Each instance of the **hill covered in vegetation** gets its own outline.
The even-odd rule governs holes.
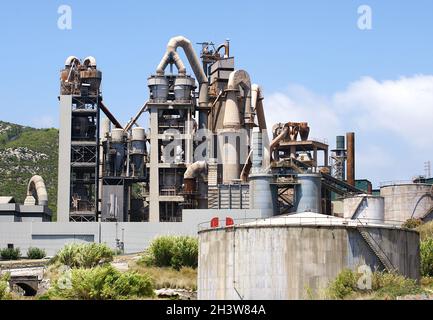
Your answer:
[[[54,219],[57,208],[57,195],[58,139],[58,130],[53,128],[49,129],[38,129],[0,121],[0,196],[13,196],[17,202],[22,203],[26,196],[26,191],[28,182],[31,177],[36,174],[43,177],[47,188],[49,199],[49,206],[53,213]]]

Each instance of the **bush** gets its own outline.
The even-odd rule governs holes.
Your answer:
[[[332,299],[344,299],[350,297],[355,297],[367,294],[369,299],[394,299],[400,296],[424,293],[424,290],[419,286],[418,286],[415,280],[406,278],[403,276],[395,273],[381,272],[373,272],[372,275],[371,290],[363,290],[358,288],[357,283],[360,275],[349,269],[344,269],[328,287],[327,292],[327,296]]]
[[[0,300],[7,300],[11,298],[9,291],[9,283],[8,283],[10,275],[11,274],[7,273],[1,276],[0,277]]]
[[[180,268],[185,267],[197,268],[198,264],[198,239],[191,237],[179,237],[175,242],[173,249],[173,256],[171,260],[171,266],[177,270],[180,270]]]
[[[382,299],[394,299],[400,296],[410,295],[423,293],[423,289],[419,286],[417,284],[415,280],[406,278],[404,276],[393,273],[381,272],[374,272],[372,280],[372,288],[375,293],[374,297]]]
[[[45,250],[38,248],[34,247],[30,247],[27,252],[27,257],[30,259],[43,259],[46,255],[46,254]]]
[[[57,280],[44,298],[65,299],[94,300],[99,300],[122,299],[148,297],[153,296],[153,285],[149,276],[145,274],[141,275],[134,272],[130,272],[122,273],[118,271],[109,264],[104,266],[99,266],[89,269],[82,268],[72,269],[71,274],[70,285],[65,287],[64,283],[59,280]]]
[[[187,236],[162,236],[153,240],[142,260],[147,266],[166,267],[172,267],[178,270],[183,267],[189,267],[196,268],[198,264],[198,241],[196,238]]]
[[[80,244],[74,243],[67,245],[57,253],[52,262],[57,262],[67,266],[71,268],[91,268],[101,264],[107,263],[113,260],[114,251],[110,249],[107,245],[103,244],[92,243],[86,244]]]
[[[420,234],[420,236],[421,240],[425,240],[431,238],[433,238],[433,221],[431,221],[420,225],[417,229],[417,230]]]
[[[339,273],[334,281],[329,285],[327,294],[329,298],[334,299],[343,299],[348,296],[354,293],[357,289],[357,283],[358,277],[352,270],[348,269],[344,269],[343,271]]]
[[[0,255],[3,260],[17,260],[21,257],[21,253],[19,248],[7,248],[0,250]]]
[[[407,220],[406,220],[402,227],[410,229],[415,229],[422,225],[423,223],[424,222],[420,219],[415,218],[411,218]]]
[[[433,238],[429,238],[429,239],[420,242],[420,248],[421,268],[421,272],[422,276],[429,276],[429,277],[433,276]]]

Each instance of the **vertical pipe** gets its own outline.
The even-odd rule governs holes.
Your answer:
[[[346,134],[347,146],[347,183],[353,186],[355,186],[355,133],[353,132],[349,132]]]

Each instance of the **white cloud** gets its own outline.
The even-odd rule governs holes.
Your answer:
[[[377,182],[383,180],[393,180],[393,174],[399,178],[403,175],[409,178],[416,174],[422,173],[422,165],[424,161],[433,158],[433,145],[430,131],[430,127],[433,123],[433,75],[416,75],[411,77],[404,77],[394,80],[378,81],[370,77],[365,77],[350,83],[346,89],[326,96],[321,96],[302,86],[292,84],[283,92],[272,93],[266,97],[265,104],[267,120],[269,127],[278,122],[299,121],[307,121],[311,127],[310,136],[326,138],[330,143],[330,148],[334,146],[335,135],[343,134],[347,131],[355,131],[357,135],[357,164],[360,168],[359,172],[366,174],[370,172],[375,175],[371,179]],[[384,163],[390,164],[385,169]]]

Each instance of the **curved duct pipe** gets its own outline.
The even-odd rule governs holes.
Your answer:
[[[70,56],[66,59],[65,64],[66,65],[64,66],[69,67],[75,62],[78,62],[78,66],[80,64],[80,60],[76,57],[74,56]]]
[[[96,65],[96,60],[93,56],[89,56],[84,59],[83,64],[87,67],[92,67],[96,68],[97,64]]]
[[[237,104],[237,98],[236,93],[239,89],[240,85],[244,91],[245,97],[244,115],[245,123],[253,123],[252,118],[253,115],[251,101],[251,83],[249,75],[246,71],[242,70],[237,70],[230,73],[227,87],[226,92],[227,90],[227,100],[230,104],[233,101]],[[225,123],[226,112],[225,114],[224,121]],[[226,124],[230,127],[229,123]],[[226,109],[227,107],[227,101],[226,103]],[[234,112],[234,109],[233,110],[230,112]],[[239,108],[237,112],[239,113]],[[228,107],[232,107],[231,105]]]
[[[219,52],[223,47],[224,49],[224,58],[228,58],[229,56],[229,42],[227,41],[225,41],[225,43],[218,46],[218,49],[217,47],[216,52],[220,53]]]
[[[286,124],[282,132],[274,139],[272,141],[270,144],[270,152],[273,152],[274,150],[278,145],[280,141],[286,137],[289,132],[289,128]]]
[[[32,198],[35,193],[36,193],[37,197],[37,204],[40,205],[48,205],[48,196],[44,181],[42,177],[38,175],[34,175],[30,180],[28,184],[27,193],[27,197],[31,196]]]
[[[251,105],[252,109],[256,116],[260,131],[262,132],[263,148],[264,148],[262,168],[267,169],[270,164],[270,147],[265,116],[263,105],[263,98],[260,86],[256,84],[252,84],[251,89]],[[252,165],[251,163],[251,159],[253,151],[251,150],[249,154],[246,162],[241,172],[241,179],[246,182]]]
[[[184,174],[184,179],[196,179],[199,174],[204,173],[207,169],[207,165],[206,161],[197,161],[190,165],[189,165],[187,169]]]
[[[204,108],[208,108],[208,79],[204,71],[199,59],[196,54],[190,40],[182,36],[177,36],[170,39],[167,45],[167,50],[160,62],[156,70],[156,74],[161,76],[164,75],[164,71],[171,59],[175,64],[179,73],[183,75],[186,74],[186,69],[180,57],[176,51],[177,47],[181,47],[184,51],[186,55],[195,76],[199,84],[199,107]],[[199,116],[199,124],[206,128],[208,127],[207,118],[207,110],[201,110]]]

